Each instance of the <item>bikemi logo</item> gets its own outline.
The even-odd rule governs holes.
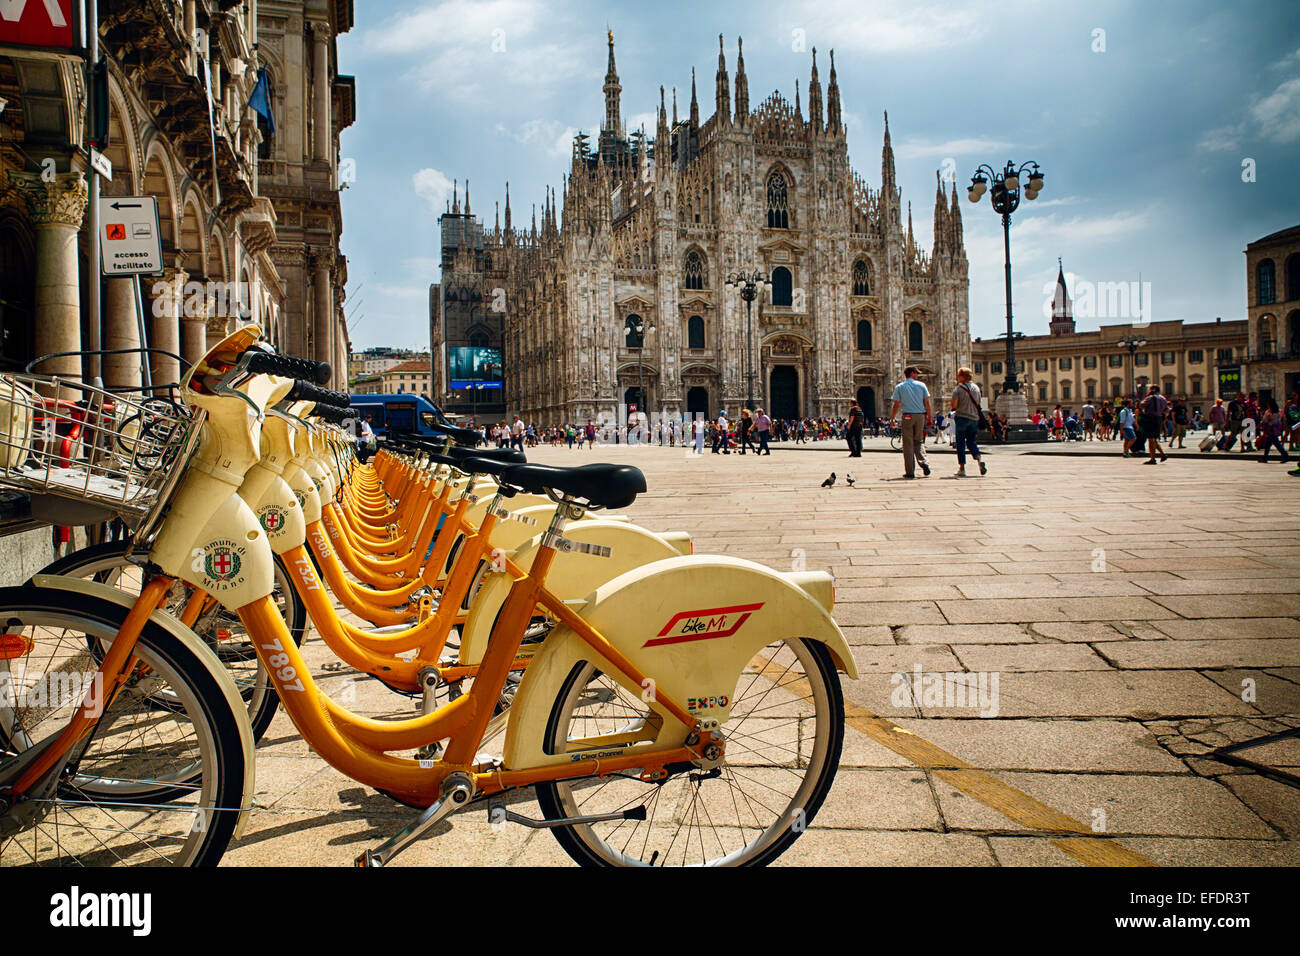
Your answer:
[[[210,543],[204,548],[195,550],[194,555],[193,572],[204,575],[207,581],[209,590],[222,591],[242,585],[244,578],[242,571],[247,550],[230,539],[221,539]]]
[[[763,603],[678,612],[664,626],[656,636],[645,643],[642,647],[649,647],[732,636],[742,627],[751,614],[763,607]]]
[[[283,531],[287,516],[285,510],[275,505],[268,505],[259,512],[259,519],[264,529],[271,535],[277,535]]]
[[[75,884],[67,893],[56,893],[51,896],[50,926],[57,928],[101,928],[124,927],[131,929],[133,935],[138,937],[151,935],[151,893],[106,893],[82,892]]]

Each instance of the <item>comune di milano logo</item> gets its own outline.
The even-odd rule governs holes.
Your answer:
[[[123,892],[119,893],[101,892],[81,892],[78,886],[73,885],[68,892],[55,893],[51,898],[50,926],[58,928],[130,928],[134,936],[148,936],[151,931],[152,894],[145,892]]]

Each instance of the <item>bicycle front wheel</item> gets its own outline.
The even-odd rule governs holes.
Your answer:
[[[36,796],[0,802],[0,865],[216,865],[238,823],[246,771],[241,723],[247,715],[231,706],[221,669],[157,623],[147,622],[137,642],[129,679],[110,701],[97,677],[99,663],[92,648],[110,646],[129,610],[114,603],[79,594],[72,609],[69,592],[30,586],[0,590],[0,621],[5,622],[0,667],[0,794],[15,781],[21,755],[62,731],[88,694],[95,694],[101,710],[91,732],[78,743],[53,787]]]
[[[537,784],[539,805],[548,819],[614,813],[644,806],[647,819],[563,826],[552,831],[571,858],[584,865],[609,866],[664,865],[765,865],[776,859],[809,826],[829,791],[839,762],[844,730],[843,695],[830,654],[821,643],[792,638],[763,647],[740,675],[723,732],[726,742],[723,765],[713,770],[690,769],[653,784],[641,781],[634,771],[602,778]],[[572,670],[553,706],[545,737],[549,753],[564,753],[571,739],[594,745],[592,739],[636,730],[655,717],[638,692],[627,689],[587,661]]]

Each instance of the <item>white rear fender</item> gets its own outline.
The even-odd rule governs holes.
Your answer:
[[[258,463],[248,473],[238,493],[253,510],[274,552],[281,555],[306,541],[306,525],[302,508],[294,491],[274,469]]]
[[[321,500],[314,482],[295,461],[284,469],[283,477],[294,493],[301,507],[305,523],[309,525],[321,519]]]
[[[244,757],[245,771],[239,820],[232,839],[239,839],[242,835],[255,792],[255,763],[253,734],[249,723],[247,706],[227,669],[204,642],[191,630],[174,617],[160,610],[154,610],[149,619],[174,636],[202,661],[216,679],[230,708],[239,718],[238,723]],[[32,578],[32,583],[39,587],[69,592],[71,606],[77,603],[71,596],[78,594],[91,598],[107,601],[128,609],[134,606],[138,596],[121,591],[104,584],[87,579],[38,574]]]
[[[612,549],[609,557],[577,552],[557,552],[547,576],[547,588],[563,599],[584,598],[596,586],[643,565],[679,554],[677,547],[662,536],[626,522],[605,522],[595,520],[574,522],[566,528],[565,537],[576,542],[604,545]],[[506,573],[487,573],[473,601],[466,623],[462,629],[459,662],[464,665],[480,663],[500,608],[511,587],[512,579]],[[541,539],[539,533],[517,549],[512,559],[522,568],[530,568]]]
[[[654,682],[643,687],[628,684],[626,689],[664,715],[657,742],[658,746],[680,745],[688,729],[653,702],[667,695],[698,717],[720,720],[724,736],[731,702],[743,670],[768,644],[792,637],[824,643],[838,669],[856,679],[856,670],[847,642],[826,609],[788,576],[751,561],[721,556],[684,556],[658,561],[628,572],[598,587],[576,611]],[[568,627],[556,627],[527,667],[511,708],[504,751],[505,767],[512,769],[567,762],[575,756],[546,753],[545,736],[553,706],[577,665],[590,661],[610,676],[619,672]]]

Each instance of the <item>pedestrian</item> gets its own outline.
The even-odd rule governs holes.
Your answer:
[[[748,408],[743,408],[738,426],[739,454],[744,455],[747,448],[752,449],[757,453],[757,448],[751,435],[753,424],[752,414]]]
[[[596,428],[593,421],[589,420],[585,429],[585,433],[589,450],[594,450],[596,442]]]
[[[721,447],[721,454],[730,454],[728,446],[727,435],[728,424],[725,414],[725,410],[721,410],[715,424],[716,432],[715,430],[712,446],[712,454],[718,454]]]
[[[1123,457],[1128,457],[1137,441],[1137,435],[1135,429],[1135,418],[1131,405],[1131,400],[1125,398],[1115,420],[1118,429],[1123,442]]]
[[[518,415],[514,415],[513,420],[508,430],[509,440],[509,446],[522,452],[524,449],[524,438],[526,431],[526,427]]]
[[[1095,407],[1090,400],[1085,402],[1080,411],[1080,418],[1085,438],[1088,442],[1094,439],[1097,422],[1097,413]]]
[[[932,416],[931,398],[927,386],[918,379],[919,369],[913,365],[905,368],[905,379],[895,387],[892,395],[891,426],[898,422],[901,429],[905,471],[904,478],[915,479],[915,466],[919,462],[925,476],[929,477],[931,470],[924,450],[925,424]]]
[[[1052,416],[1052,435],[1055,440],[1060,441],[1064,439],[1064,415],[1061,405],[1057,404],[1054,409]]]
[[[757,433],[759,442],[757,454],[770,456],[769,440],[772,428],[772,421],[762,408],[758,408],[754,427]]]
[[[374,441],[374,432],[371,424],[372,418],[370,414],[366,414],[359,423],[357,440],[359,461],[363,464],[369,459]]]
[[[1213,437],[1217,440],[1222,439],[1228,419],[1227,412],[1224,406],[1222,398],[1217,398],[1208,415],[1208,419]]]
[[[958,461],[957,477],[966,477],[965,467],[967,451],[979,466],[981,476],[987,474],[987,465],[983,462],[977,442],[977,438],[983,416],[981,408],[979,386],[973,383],[973,375],[969,367],[960,367],[957,373],[958,383],[951,396],[951,407]]]
[[[1284,430],[1284,419],[1275,400],[1269,397],[1264,403],[1264,411],[1261,417],[1260,430],[1264,442],[1261,463],[1267,463],[1269,453],[1272,447],[1277,447],[1283,463],[1288,462],[1290,457],[1282,442],[1282,437]]]
[[[1161,424],[1170,407],[1168,401],[1161,393],[1158,385],[1152,384],[1139,406],[1139,424],[1148,444],[1149,458],[1142,464],[1157,464],[1166,460],[1168,456],[1160,446]],[[1159,455],[1159,463],[1155,456]]]
[[[1174,403],[1170,417],[1172,425],[1170,436],[1170,448],[1174,447],[1172,442],[1177,441],[1179,449],[1184,447],[1184,439],[1189,423],[1188,410],[1184,399],[1178,399]]]
[[[847,427],[845,432],[849,451],[849,457],[861,457],[862,451],[863,416],[861,408],[856,400],[850,400]]]
[[[1233,444],[1243,431],[1246,414],[1245,397],[1244,393],[1238,392],[1236,396],[1229,401],[1227,408],[1227,431],[1222,441],[1221,446],[1223,450],[1230,451]]]

